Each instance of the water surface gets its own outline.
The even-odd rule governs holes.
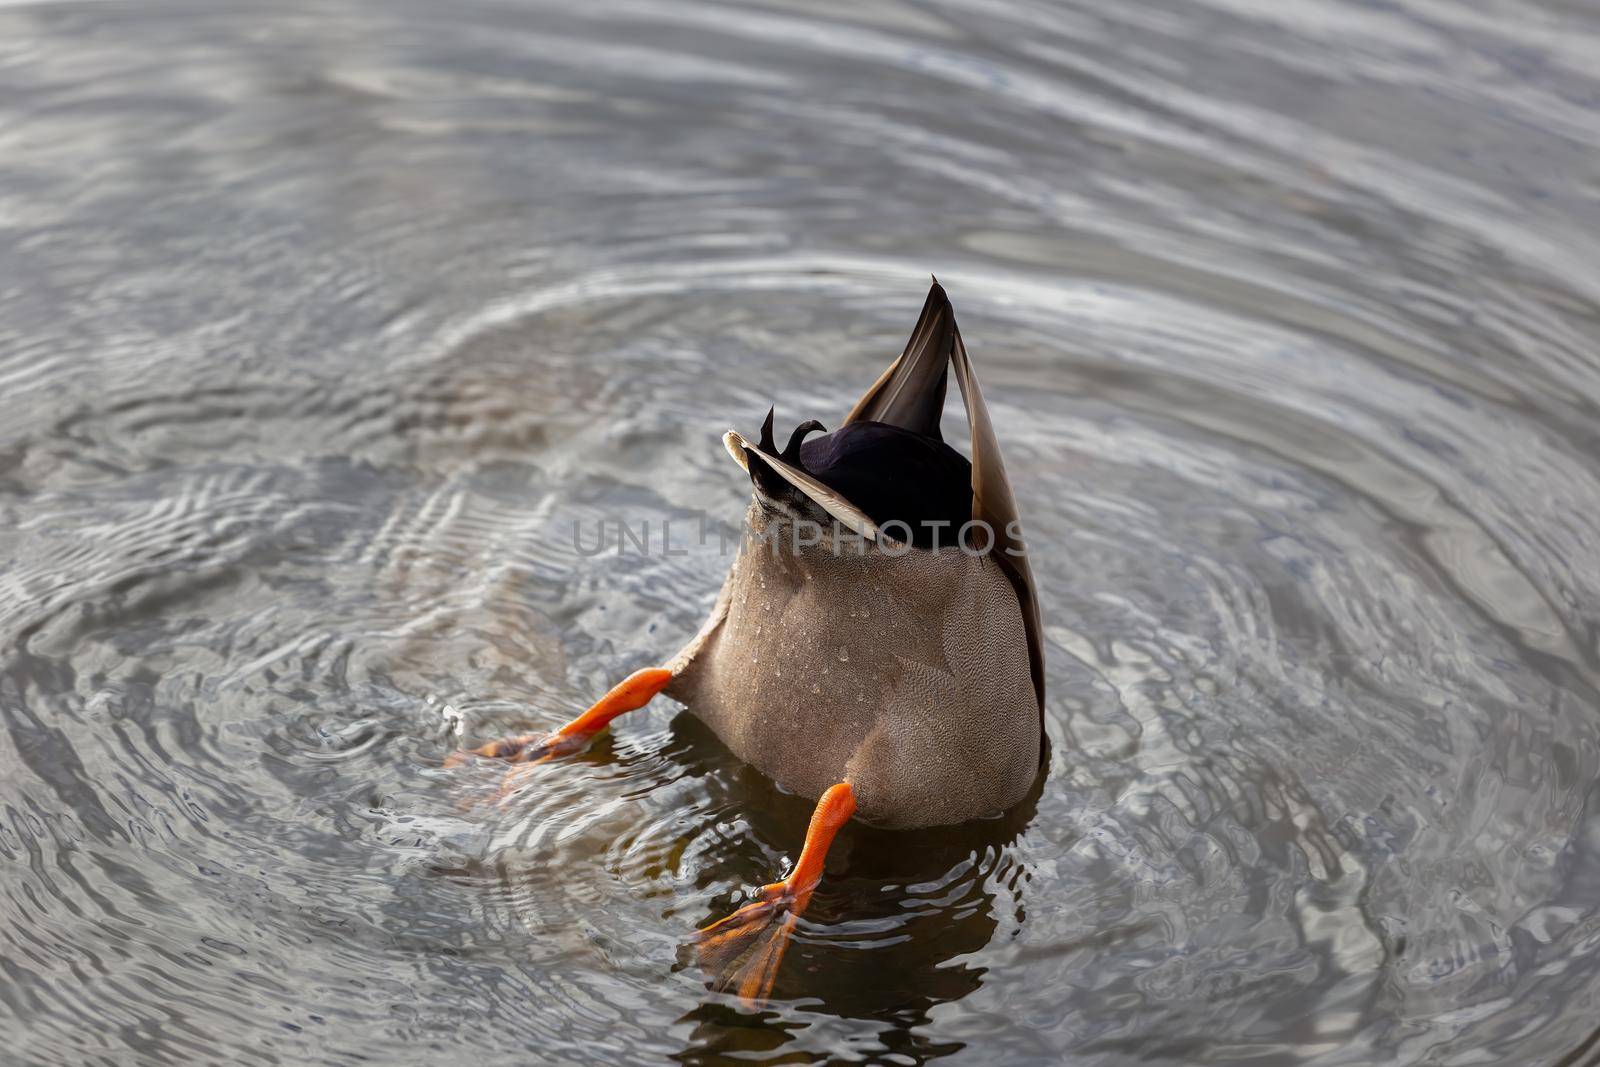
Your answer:
[[[1585,1065],[1600,1049],[1600,162],[1600,20],[1581,4],[1191,0],[1134,4],[652,3],[49,4],[0,11],[0,1037],[24,1064],[686,1062],[1436,1064]],[[713,600],[748,486],[717,444],[729,425],[753,433],[767,407],[832,425],[905,340],[932,270],[951,290],[1017,485],[1045,610],[1052,762],[1035,798],[1004,820],[913,835],[849,829],[765,1010],[710,993],[682,955],[684,938],[796,856],[810,808],[739,765],[689,715],[662,700],[499,812],[462,808],[494,775],[439,767],[459,742],[558,724],[628,670],[658,662],[692,634]],[[713,535],[678,554],[580,551],[572,527],[611,517],[694,532],[702,515]]]

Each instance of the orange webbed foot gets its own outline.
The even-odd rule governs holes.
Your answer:
[[[778,969],[799,916],[795,906],[795,895],[787,882],[765,885],[754,901],[722,919],[698,931],[695,936],[696,962],[711,975],[711,986],[719,991],[735,993],[748,1004],[763,1001],[770,995]]]
[[[448,768],[463,765],[474,757],[503,760],[513,764],[539,762],[580,751],[588,744],[593,736],[562,735],[559,731],[548,734],[529,734],[497,740],[476,748],[459,750],[447,757],[442,766]]]
[[[473,757],[496,759],[519,765],[506,774],[495,799],[503,799],[519,784],[531,765],[582,751],[619,715],[642,707],[670,683],[673,673],[663,668],[647,668],[635,672],[614,687],[585,712],[553,733],[523,735],[490,742],[477,748],[459,750],[444,760],[444,767],[459,766]]]
[[[826,855],[836,833],[855,811],[854,793],[848,782],[834,785],[822,795],[810,821],[802,853],[792,873],[784,881],[763,886],[755,900],[730,915],[696,932],[695,939],[696,962],[710,973],[712,988],[735,993],[749,1005],[769,998],[777,972],[793,932],[821,878]]]

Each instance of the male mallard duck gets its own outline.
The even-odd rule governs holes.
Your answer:
[[[798,426],[781,453],[774,443],[770,411],[757,445],[730,430],[723,443],[754,484],[744,542],[706,624],[665,667],[638,670],[558,732],[493,741],[469,754],[533,764],[581,750],[616,717],[665,692],[707,723],[733,753],[795,793],[818,800],[799,860],[785,880],[765,886],[756,901],[698,933],[699,957],[722,985],[753,1001],[768,994],[791,932],[821,877],[824,858],[837,829],[852,817],[896,829],[951,824],[1006,811],[1027,794],[1043,760],[1043,665],[1037,600],[1013,499],[989,416],[943,288],[935,280],[907,346],[833,432],[807,439],[822,427],[814,421]],[[972,462],[942,441],[939,425],[951,367],[967,409]]]

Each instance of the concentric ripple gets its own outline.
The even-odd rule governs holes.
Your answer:
[[[1580,4],[1317,0],[1026,4],[362,3],[47,5],[0,9],[0,851],[0,1036],[26,1065],[623,1062],[1589,1064],[1600,1058],[1600,228],[1600,22]],[[628,718],[584,756],[540,767],[506,797],[498,766],[441,767],[462,742],[557,725],[622,674],[666,657],[696,630],[723,576],[746,489],[717,442],[726,427],[837,418],[903,342],[932,270],[952,292],[1018,487],[1046,620],[1051,761],[1033,796],[1002,820],[910,834],[848,828],[764,1009],[707,991],[684,939],[779,874],[798,852],[810,806],[735,761],[689,713],[664,701]]]

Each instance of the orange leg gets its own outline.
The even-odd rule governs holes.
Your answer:
[[[837,832],[855,811],[856,804],[851,784],[844,782],[832,786],[822,795],[813,814],[799,860],[786,880],[763,886],[754,902],[696,932],[696,950],[699,963],[713,974],[713,984],[719,989],[736,992],[747,1004],[762,1001],[769,995],[791,934],[821,878],[827,852]]]
[[[512,763],[536,763],[580,751],[615,718],[624,713],[643,707],[671,681],[673,673],[665,669],[648,668],[637,671],[616,685],[583,714],[550,734],[529,734],[492,742],[475,749],[457,751],[445,760],[445,767],[455,766],[464,762],[471,756],[504,759]]]

